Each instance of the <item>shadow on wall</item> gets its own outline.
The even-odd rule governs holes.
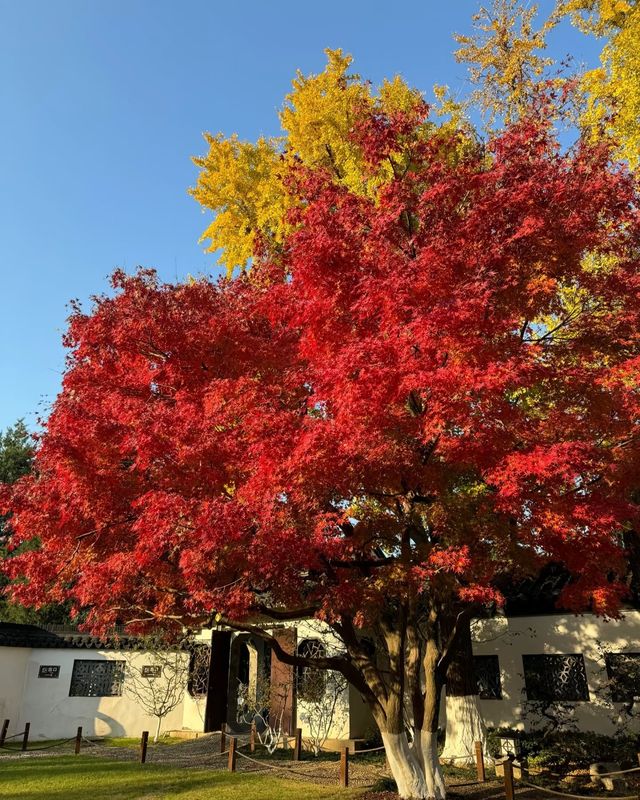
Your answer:
[[[93,734],[103,737],[124,737],[126,733],[124,728],[121,724],[111,717],[98,711],[94,715],[94,719],[89,722],[93,724],[95,733]],[[108,728],[108,732],[102,732],[102,728],[98,726],[98,721],[99,721]],[[96,732],[100,729],[100,733]]]
[[[111,716],[98,710],[98,701],[102,698],[95,698],[95,703],[91,709],[87,708],[86,700],[91,698],[83,698],[84,702],[82,712],[69,714],[71,710],[66,703],[61,703],[58,708],[51,708],[46,718],[41,714],[25,712],[25,719],[21,720],[18,727],[23,728],[26,721],[31,721],[30,737],[32,741],[62,738],[68,738],[75,735],[77,727],[82,726],[84,737],[124,737],[128,734],[123,725]]]
[[[634,733],[640,729],[640,704],[631,696],[627,702],[615,702],[612,693],[612,682],[607,669],[607,654],[640,652],[640,612],[628,610],[620,620],[606,620],[590,615],[559,614],[523,617],[499,618],[484,621],[474,630],[474,653],[483,655],[493,653],[499,657],[502,700],[481,700],[483,716],[492,727],[522,728],[526,730],[589,731],[611,735],[618,733]],[[578,656],[577,663],[558,664],[558,682],[578,683],[583,682],[584,699],[574,700],[541,698],[529,699],[526,690],[523,657],[537,655]],[[583,678],[571,672],[581,672]]]

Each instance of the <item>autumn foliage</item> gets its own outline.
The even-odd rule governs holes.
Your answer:
[[[441,138],[410,141],[412,166],[372,199],[335,183],[328,171],[293,170],[290,178],[305,201],[281,259],[258,264],[249,278],[160,286],[151,273],[114,277],[116,297],[98,299],[90,314],[73,313],[66,339],[70,352],[65,381],[38,451],[37,472],[4,496],[13,513],[14,546],[38,536],[42,547],[7,561],[9,573],[30,578],[14,590],[22,600],[71,599],[103,623],[134,617],[202,620],[216,610],[241,618],[265,593],[272,603],[313,605],[326,614],[339,614],[342,604],[364,619],[393,592],[400,598],[437,587],[462,600],[499,599],[491,586],[496,574],[559,558],[578,576],[569,591],[574,599],[613,609],[624,588],[615,579],[620,551],[616,534],[635,516],[625,494],[635,455],[638,305],[637,224],[632,185],[624,173],[608,168],[606,150],[584,146],[562,155],[542,125],[530,120],[506,132],[485,151],[448,163]],[[376,115],[353,132],[373,172],[421,120]],[[354,570],[359,560],[386,563]],[[562,289],[573,290],[570,308]]]
[[[258,615],[310,613],[326,620],[344,640],[349,655],[332,661],[368,698],[380,727],[399,734],[405,728],[397,699],[415,677],[415,659],[436,677],[449,655],[439,621],[501,600],[498,578],[535,572],[550,561],[563,562],[574,576],[562,599],[565,605],[615,613],[625,592],[621,531],[638,520],[629,492],[638,469],[639,277],[640,232],[635,185],[623,169],[611,166],[606,146],[579,143],[569,152],[560,151],[539,109],[483,147],[448,129],[426,126],[423,105],[409,110],[364,112],[348,133],[364,176],[376,190],[357,191],[328,165],[311,167],[291,157],[281,184],[291,193],[285,235],[275,246],[266,236],[255,235],[252,270],[233,280],[164,285],[150,272],[114,276],[115,295],[98,299],[90,312],[74,311],[66,338],[70,355],[63,385],[37,452],[37,471],[3,494],[3,506],[12,513],[14,555],[4,565],[22,602],[70,599],[99,628],[120,621],[136,624],[201,624],[218,615],[240,626]],[[359,637],[363,629],[386,647],[387,671],[378,673]],[[425,730],[434,730],[433,718],[423,709]],[[35,538],[40,547],[19,552]],[[392,171],[379,183],[382,166]]]
[[[585,101],[581,124],[594,140],[608,134],[617,142],[616,154],[618,158],[626,160],[631,168],[636,170],[640,164],[640,85],[638,79],[640,68],[640,5],[637,0],[560,0],[559,5],[562,12],[571,14],[575,24],[585,32],[605,38],[598,68],[586,71],[581,80]]]

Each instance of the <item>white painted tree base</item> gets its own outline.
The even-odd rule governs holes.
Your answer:
[[[418,758],[422,766],[425,778],[426,790],[426,797],[438,800],[443,800],[446,796],[446,787],[437,752],[437,734],[418,730],[414,732],[414,750],[419,754]]]
[[[458,765],[471,764],[475,762],[475,742],[480,741],[483,746],[483,752],[486,748],[486,728],[479,707],[477,695],[468,695],[464,696],[446,696],[446,733],[445,746],[440,757],[440,762]]]
[[[444,781],[438,762],[435,735],[418,731],[415,735],[413,745],[409,745],[408,739],[405,733],[401,734],[382,733],[382,738],[391,771],[397,785],[399,796],[405,800],[445,800],[446,793]]]

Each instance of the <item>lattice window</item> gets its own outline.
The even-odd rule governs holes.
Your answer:
[[[122,695],[125,667],[125,661],[91,660],[74,660],[69,696],[97,697]]]
[[[541,655],[522,655],[523,662],[527,699],[531,701],[576,701],[589,700],[589,693],[584,662],[582,654],[554,655],[539,654]]]
[[[193,697],[201,697],[206,695],[208,691],[211,654],[211,647],[207,644],[193,643],[190,647],[190,658],[188,678],[188,692]]]
[[[303,701],[312,702],[319,702],[325,695],[327,679],[326,671],[299,665],[296,669],[296,683],[297,697]],[[297,655],[307,658],[322,658],[326,657],[326,650],[322,642],[316,639],[304,639],[297,646]]]
[[[501,680],[499,663],[499,659],[497,655],[481,655],[473,657],[473,664],[478,694],[481,699],[502,699]]]
[[[633,702],[635,698],[640,697],[640,653],[605,653],[605,660],[607,672],[610,682],[611,697],[614,702]]]

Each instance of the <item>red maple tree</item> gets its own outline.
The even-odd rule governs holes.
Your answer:
[[[293,234],[277,253],[259,242],[252,272],[234,280],[164,285],[150,272],[114,275],[115,296],[98,298],[89,314],[73,312],[66,339],[70,354],[63,385],[39,445],[35,472],[4,493],[4,508],[13,514],[12,556],[5,561],[15,597],[26,604],[69,599],[99,629],[120,621],[135,626],[203,624],[214,618],[269,636],[250,622],[315,615],[332,628],[345,646],[313,664],[342,672],[364,696],[382,733],[402,797],[444,796],[434,748],[439,693],[461,623],[485,604],[501,603],[496,578],[535,572],[550,561],[563,562],[573,575],[562,603],[614,613],[624,593],[625,562],[619,533],[638,519],[628,493],[638,466],[639,276],[640,233],[636,188],[625,170],[611,166],[606,147],[582,143],[563,153],[544,124],[528,118],[485,147],[459,147],[455,136],[424,136],[419,119],[375,115],[354,131],[373,173],[398,150],[411,155],[374,199],[339,186],[326,171],[294,167],[290,180],[300,197]],[[287,663],[308,663],[272,641],[275,653]]]

